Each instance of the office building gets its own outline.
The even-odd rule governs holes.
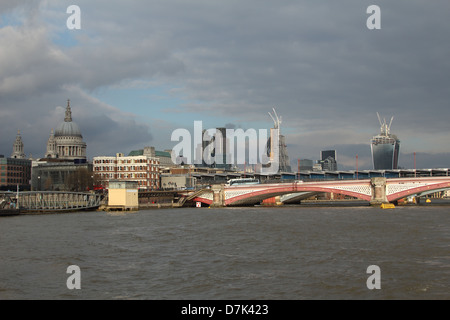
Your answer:
[[[325,151],[321,151],[321,158],[319,162],[323,171],[337,171],[337,163],[336,150],[323,150]]]
[[[390,133],[390,129],[392,122],[393,116],[388,126],[386,120],[382,122],[378,113],[377,113],[381,128],[381,132],[377,135],[372,138],[371,143],[371,148],[373,164],[373,168],[376,170],[390,170],[398,168],[399,151],[400,145],[400,141],[397,136]]]
[[[6,158],[2,155],[0,155],[0,190],[7,190],[16,191],[18,186],[20,190],[30,190],[31,170],[31,165],[32,161],[27,159],[19,158]]]

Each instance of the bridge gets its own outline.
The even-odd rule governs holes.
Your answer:
[[[355,180],[337,180],[314,182],[295,181],[287,183],[276,183],[232,186],[220,185],[212,185],[210,189],[204,189],[190,195],[191,201],[198,201],[211,206],[228,206],[255,205],[260,203],[264,200],[272,197],[289,195],[292,197],[304,198],[319,192],[343,194],[367,201],[374,205],[385,203],[391,203],[403,198],[410,196],[423,196],[427,194],[450,189],[450,177],[446,176],[442,177],[431,177],[394,178],[388,179],[384,177],[377,177],[369,179]]]
[[[100,194],[91,193],[73,192],[43,191],[32,191],[30,192],[22,192],[18,193],[18,200],[17,197],[17,193],[11,192],[6,192],[0,193],[0,199],[12,199],[17,204],[21,211],[40,212],[63,211],[92,210],[97,208],[100,206],[104,196]]]

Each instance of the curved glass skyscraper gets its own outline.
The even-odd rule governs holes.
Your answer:
[[[382,122],[377,112],[381,127],[381,132],[377,135],[372,138],[371,143],[371,147],[373,163],[374,170],[381,170],[398,169],[398,164],[400,141],[396,135],[390,134],[390,127],[392,123],[393,117],[392,117],[389,125],[387,125],[386,120]]]

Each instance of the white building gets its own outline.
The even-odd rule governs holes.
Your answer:
[[[108,188],[109,182],[111,180],[115,180],[132,181],[137,183],[139,189],[146,189],[148,190],[160,188],[160,172],[159,168],[160,164],[158,158],[145,155],[135,156],[125,156],[121,153],[119,153],[114,156],[99,156],[93,158],[93,167],[94,173],[101,182],[104,188]]]

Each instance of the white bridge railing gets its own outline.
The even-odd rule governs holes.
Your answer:
[[[47,191],[32,191],[30,192],[20,192],[17,200],[17,195],[13,193],[2,194],[5,196],[7,195],[11,198],[16,198],[16,202],[21,210],[32,211],[57,211],[72,210],[93,209],[99,207],[104,196],[101,194],[90,193]]]

